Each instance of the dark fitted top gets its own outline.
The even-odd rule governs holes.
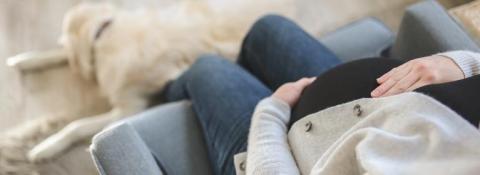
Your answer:
[[[358,99],[363,98],[371,98],[370,93],[378,86],[376,79],[392,69],[404,63],[397,60],[382,58],[371,58],[369,59],[363,59],[343,64],[328,71],[317,77],[316,81],[306,88],[301,96],[299,101],[293,109],[290,125],[294,123],[298,120],[308,115],[330,107]],[[478,127],[480,118],[480,103],[475,102],[480,100],[480,76],[474,76],[469,78],[458,81],[441,84],[427,86],[414,90],[420,92],[429,95],[454,110],[476,127]]]

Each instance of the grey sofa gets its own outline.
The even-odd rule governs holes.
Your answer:
[[[188,101],[181,101],[154,107],[143,113],[120,122],[116,123],[95,136],[91,146],[91,153],[100,174],[117,175],[123,174],[127,175],[150,175],[157,174],[184,175],[193,174],[200,175],[212,174],[201,129]],[[361,58],[379,56],[385,56],[398,59],[410,59],[446,51],[464,49],[476,51],[480,49],[467,34],[446,12],[436,1],[423,1],[408,8],[405,14],[397,37],[379,21],[371,18],[361,20],[344,27],[319,39],[323,43],[344,61],[349,61]]]

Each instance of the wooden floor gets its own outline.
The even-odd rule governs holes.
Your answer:
[[[85,115],[98,113],[107,110],[108,106],[103,98],[99,97],[97,89],[89,83],[70,73],[67,66],[60,66],[47,70],[35,72],[19,72],[0,62],[0,132],[17,126],[24,121],[48,115],[53,115],[57,113],[66,113],[70,115]],[[57,47],[56,40],[60,33],[62,16],[67,9],[82,1],[80,0],[0,0],[0,61],[4,61],[9,56],[26,51],[47,49]],[[338,27],[365,16],[375,16],[382,20],[395,31],[399,24],[404,8],[418,0],[304,0],[296,2],[299,10],[297,21],[316,35],[321,35]],[[78,147],[67,153],[57,160],[40,166],[45,174],[77,174],[81,175],[96,174],[84,145]],[[115,0],[115,2],[130,7],[136,7],[146,4],[162,6],[175,0]],[[454,6],[466,0],[443,0],[442,3],[447,6]]]

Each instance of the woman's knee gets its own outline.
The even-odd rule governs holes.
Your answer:
[[[274,36],[281,36],[282,32],[286,27],[295,26],[297,25],[293,23],[293,22],[286,18],[278,15],[267,15],[260,18],[260,19],[256,21],[248,33],[246,40],[250,38],[255,38],[255,39],[267,37],[272,39],[277,37]]]
[[[287,34],[283,33],[291,30],[287,28],[295,28],[296,25],[292,22],[284,17],[276,15],[267,15],[262,17],[254,23],[243,42],[240,55],[238,62],[242,65],[248,68],[250,63],[252,63],[251,59],[255,59],[259,57],[262,57],[262,59],[267,59],[260,56],[266,53],[271,48],[275,48],[284,47],[286,39],[285,38]]]
[[[281,28],[286,25],[289,25],[294,24],[293,22],[286,18],[282,16],[276,15],[271,15],[273,14],[269,15],[266,15],[257,20],[252,27],[250,31],[250,33],[258,33],[258,32],[262,33],[266,31],[274,31],[277,29]]]

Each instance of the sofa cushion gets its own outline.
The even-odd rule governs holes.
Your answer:
[[[342,60],[346,62],[358,59],[370,57],[376,57],[380,56],[382,51],[391,46],[394,40],[394,35],[383,23],[378,20],[374,18],[366,18],[347,25],[343,27],[320,38],[320,41],[328,48],[333,52]]]

